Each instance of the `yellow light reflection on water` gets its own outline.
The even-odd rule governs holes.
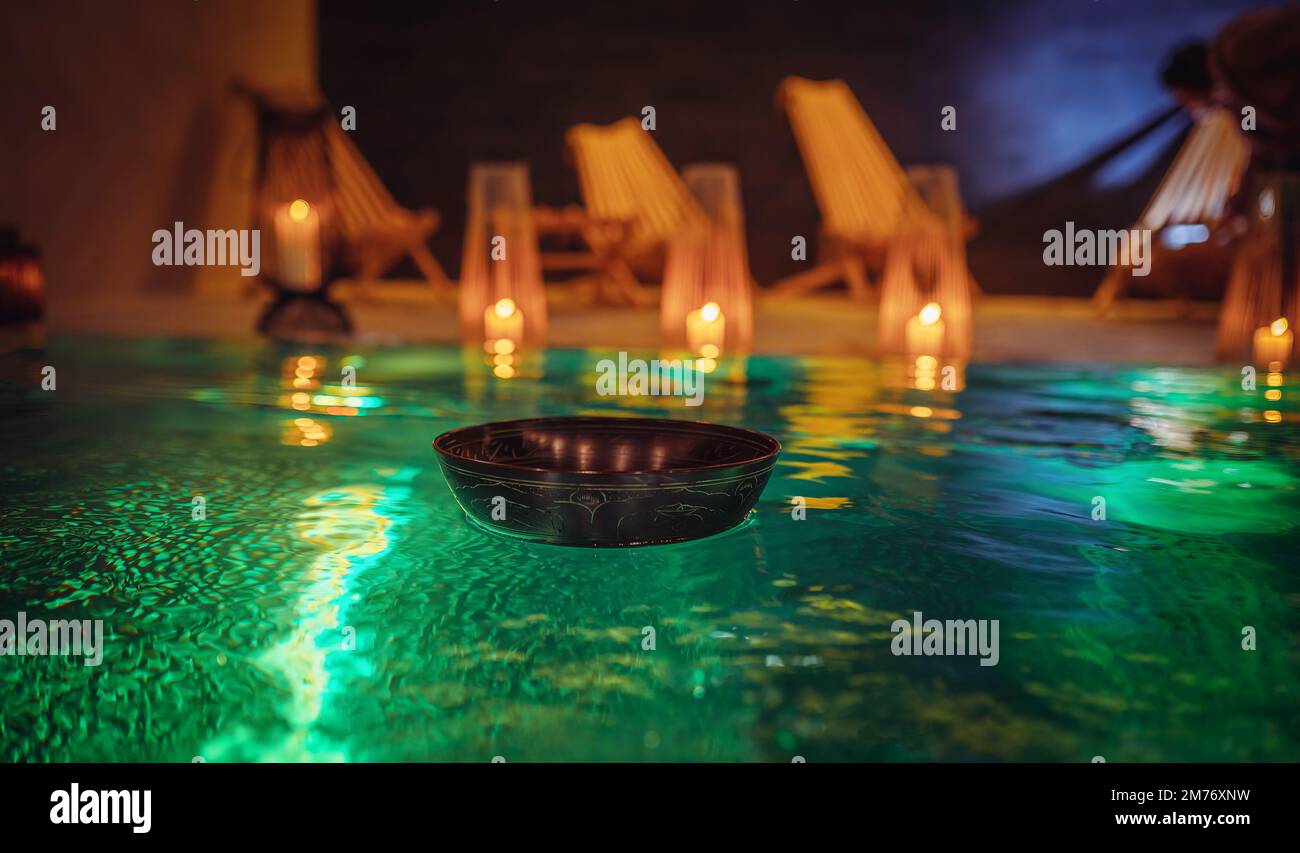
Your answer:
[[[820,461],[810,462],[782,458],[778,458],[778,464],[799,469],[798,473],[786,475],[793,479],[806,480],[818,482],[827,477],[856,477],[848,466],[835,462]]]
[[[329,425],[306,417],[301,417],[285,422],[281,435],[281,443],[286,445],[295,446],[314,447],[327,441],[332,437],[332,430]]]
[[[289,356],[282,363],[282,387],[292,392],[280,398],[279,405],[298,412],[317,412],[334,416],[356,416],[367,410],[381,408],[385,402],[368,386],[351,384],[356,368],[365,365],[361,356],[348,356],[342,360],[344,379],[337,384],[322,384],[320,378],[327,361],[322,355]],[[304,446],[313,446],[322,440],[318,438],[306,437],[305,441],[288,443],[300,443]]]
[[[843,508],[851,506],[851,499],[847,497],[819,497],[799,496],[790,498],[792,505],[801,500],[804,506],[810,509],[830,510]]]

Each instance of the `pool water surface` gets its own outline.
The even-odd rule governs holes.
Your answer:
[[[103,663],[58,656],[0,656],[0,761],[626,761],[1093,761],[1300,761],[1300,577],[1296,573],[1300,415],[1284,376],[1246,392],[1238,369],[972,364],[950,375],[958,390],[916,378],[915,365],[848,358],[752,358],[709,375],[700,408],[671,397],[598,396],[595,366],[609,351],[547,351],[500,379],[480,353],[433,347],[331,347],[54,337],[46,349],[1,355],[0,618],[104,620]],[[430,442],[442,431],[472,423],[546,415],[601,413],[713,420],[771,433],[785,446],[755,513],[744,526],[706,541],[616,550],[565,549],[492,536],[466,522],[439,471]],[[892,623],[923,619],[998,620],[997,665],[971,655],[895,655]],[[55,367],[56,388],[42,391],[43,367]]]

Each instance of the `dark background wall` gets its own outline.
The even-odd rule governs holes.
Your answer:
[[[45,0],[39,3],[0,2],[0,223],[21,228],[21,239],[41,247],[47,284],[47,318],[52,328],[93,327],[105,310],[146,317],[134,300],[200,291],[233,296],[249,285],[232,267],[153,266],[151,233],[178,220],[199,227],[248,227],[252,182],[231,180],[229,175],[251,174],[253,122],[245,106],[233,103],[228,82],[237,75],[269,88],[310,88],[316,80],[316,6],[311,0],[228,0],[200,3],[151,0],[111,3],[82,0]],[[57,129],[42,130],[42,107],[56,107]],[[238,152],[248,161],[241,171],[232,161]]]
[[[764,284],[796,269],[788,254],[791,235],[815,235],[819,217],[792,136],[772,97],[785,75],[846,79],[903,164],[944,161],[958,166],[968,206],[991,217],[971,253],[982,285],[994,292],[1087,292],[1099,277],[1095,270],[1047,275],[1039,262],[1043,230],[1022,215],[1004,216],[1008,203],[1073,166],[1170,105],[1155,76],[1164,56],[1181,41],[1210,37],[1228,18],[1260,4],[1241,0],[912,0],[904,2],[587,2],[483,0],[383,4],[321,0],[320,17],[322,84],[333,105],[358,108],[357,142],[402,203],[435,207],[445,216],[433,250],[452,272],[458,267],[467,167],[472,160],[526,160],[531,164],[536,202],[556,205],[579,201],[577,181],[563,149],[563,131],[576,122],[610,122],[653,104],[657,111],[656,139],[675,165],[712,159],[738,163],[742,173],[753,273]],[[1075,185],[1057,193],[1050,216],[1120,227],[1137,215],[1180,128],[1175,122],[1162,137],[1101,177],[1112,186],[1094,200]],[[940,109],[947,104],[958,108],[957,131],[940,130]]]

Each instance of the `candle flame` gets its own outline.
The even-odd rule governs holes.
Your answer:
[[[721,314],[720,306],[715,302],[708,302],[700,310],[701,318],[706,322],[715,322]]]
[[[310,212],[310,205],[304,199],[297,199],[290,204],[289,209],[290,217],[296,221],[302,222],[306,220]]]
[[[919,314],[919,319],[922,325],[929,326],[934,324],[940,319],[941,313],[940,306],[934,302],[930,302],[923,307]]]
[[[496,302],[494,309],[496,316],[502,319],[506,319],[510,317],[515,313],[516,307],[515,302],[509,298],[502,298]]]
[[[1281,336],[1288,330],[1288,321],[1284,316],[1273,321],[1270,325],[1270,331],[1273,336]]]

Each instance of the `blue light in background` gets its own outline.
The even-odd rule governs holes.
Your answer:
[[[1171,249],[1181,249],[1188,245],[1206,242],[1209,238],[1209,228],[1203,224],[1179,224],[1166,227],[1161,233],[1160,239],[1164,246]]]
[[[1158,81],[1160,67],[1173,49],[1192,40],[1209,41],[1223,25],[1244,12],[1272,4],[1240,0],[1140,5],[1109,1],[1084,3],[1026,2],[1004,6],[1006,13],[980,34],[985,47],[964,57],[970,88],[962,97],[977,120],[965,124],[949,155],[961,171],[964,195],[976,203],[1008,195],[1048,180],[1087,159],[1173,103]],[[1154,138],[1107,173],[1106,182],[1120,183],[1141,173],[1180,128],[1177,121],[1152,134]]]

